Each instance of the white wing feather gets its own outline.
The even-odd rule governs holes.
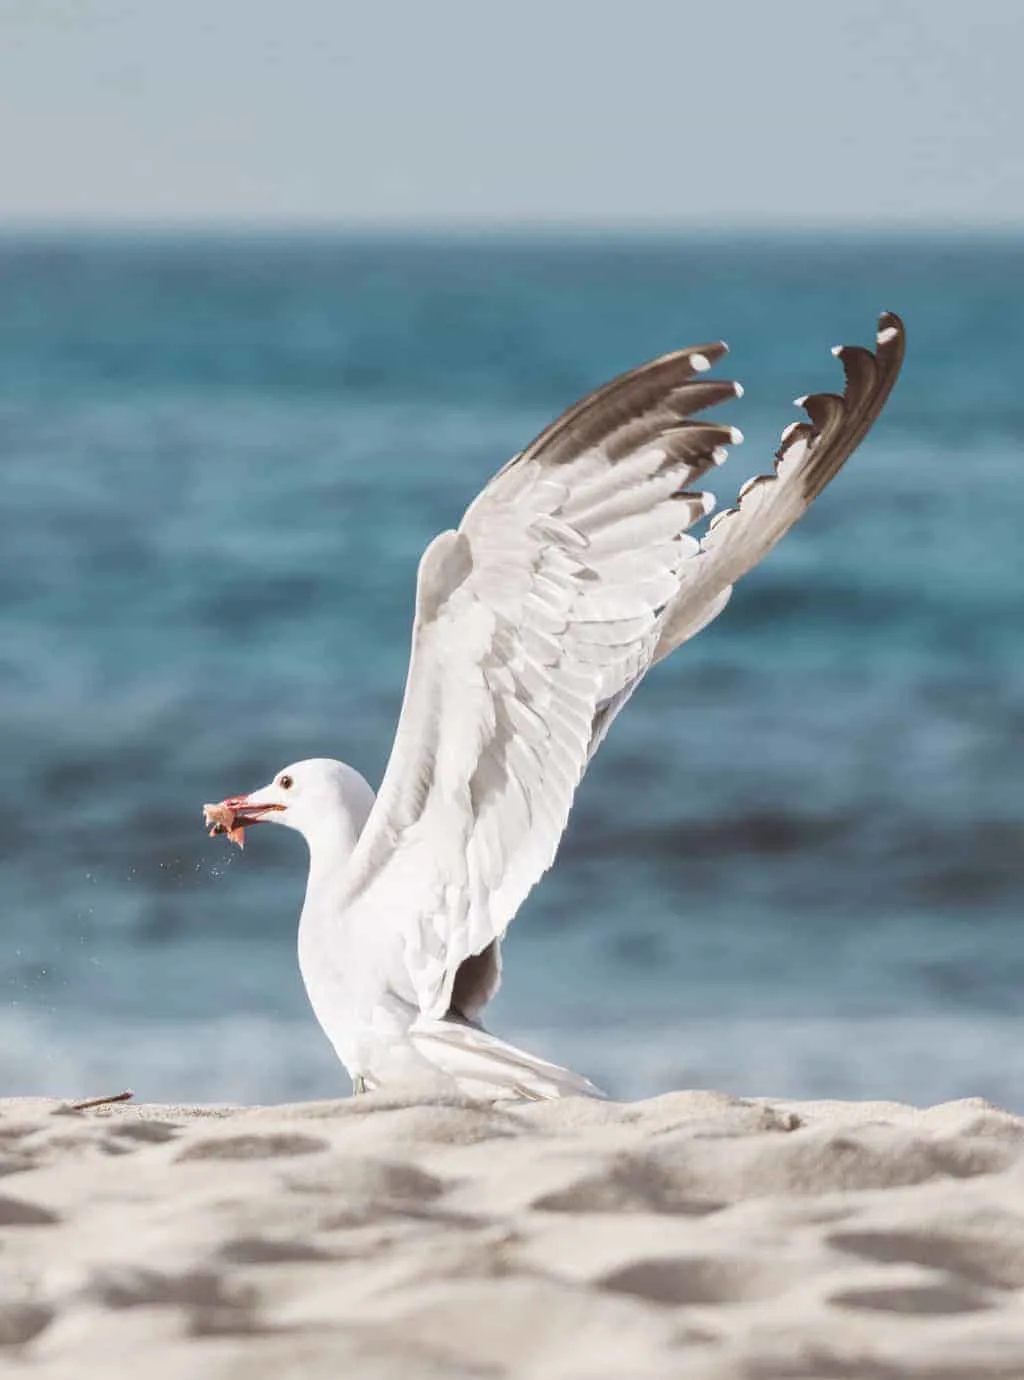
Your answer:
[[[428,1017],[446,1014],[458,965],[501,935],[532,886],[553,861],[587,757],[598,708],[643,672],[657,643],[661,613],[678,590],[681,570],[698,546],[684,531],[711,508],[710,498],[688,487],[720,459],[732,428],[688,419],[696,410],[736,396],[735,384],[695,377],[726,350],[718,343],[666,356],[607,385],[561,418],[494,478],[468,509],[457,531],[443,533],[427,548],[420,565],[410,670],[394,748],[379,795],[349,866],[342,903],[349,932],[390,950],[386,936],[399,931],[406,973],[391,975],[396,988]]]
[[[608,725],[651,664],[721,611],[733,582],[795,521],[866,432],[888,394],[900,363],[884,369],[869,351],[844,352],[849,401],[822,395],[806,402],[812,420],[784,441],[775,478],[755,481],[736,511],[698,543],[685,530],[710,509],[710,498],[688,488],[722,456],[734,429],[688,419],[697,410],[737,395],[735,384],[696,378],[726,351],[718,344],[677,352],[624,375],[577,404],[499,472],[468,509],[458,529],[436,537],[421,559],[410,667],[398,730],[384,781],[350,864],[341,903],[352,933],[377,937],[377,952],[401,952],[403,971],[388,973],[388,983],[428,1019],[446,1015],[458,966],[501,936],[529,891],[554,859],[578,783]]]

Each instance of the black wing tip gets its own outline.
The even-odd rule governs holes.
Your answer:
[[[742,387],[734,382],[705,376],[727,354],[727,344],[722,340],[688,346],[659,356],[615,377],[578,401],[553,421],[521,452],[520,461],[529,461],[544,455],[547,463],[559,464],[602,442],[635,421],[649,416],[653,434],[665,424],[658,412],[667,406],[682,418],[742,395]]]
[[[860,345],[838,345],[833,347],[831,353],[842,362],[853,361],[858,357],[863,360],[870,360],[875,364],[884,364],[891,361],[894,356],[902,357],[906,341],[906,327],[901,317],[896,313],[889,311],[882,311],[879,316],[875,336],[875,351]],[[802,406],[802,400],[798,400],[798,404]]]
[[[672,351],[650,363],[659,363],[665,361],[686,362],[694,374],[704,374],[729,353],[729,346],[723,339],[711,342],[683,347]]]
[[[845,377],[844,394],[816,393],[796,399],[794,405],[802,407],[811,421],[786,427],[776,458],[776,465],[799,439],[814,449],[805,480],[805,495],[808,501],[817,496],[861,442],[881,412],[898,377],[904,358],[906,331],[902,318],[896,312],[884,311],[879,315],[875,338],[875,351],[859,345],[834,346],[832,353],[842,364]]]
[[[902,361],[906,343],[906,327],[901,317],[896,312],[884,311],[879,315],[876,337],[877,358],[882,362],[891,365]]]
[[[839,401],[846,407],[860,408],[867,399],[856,397],[857,393],[876,395],[877,413],[888,397],[902,363],[906,339],[906,328],[902,319],[896,312],[884,311],[879,315],[875,338],[875,351],[860,345],[836,345],[831,352],[843,365],[846,376],[844,394],[818,393],[801,396],[794,400],[794,405],[804,409],[809,416],[823,398],[832,403]]]

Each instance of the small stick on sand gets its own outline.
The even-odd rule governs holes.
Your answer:
[[[106,1105],[126,1102],[131,1100],[134,1096],[133,1090],[126,1090],[117,1094],[98,1097],[70,1104],[70,1110],[80,1111]]]

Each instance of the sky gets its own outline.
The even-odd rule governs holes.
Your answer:
[[[57,224],[318,226],[410,228],[556,226],[610,227],[903,226],[1012,228],[1024,226],[1024,4],[1019,0],[701,0],[377,0],[0,0],[0,228]]]

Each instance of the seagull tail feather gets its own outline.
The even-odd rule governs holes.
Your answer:
[[[573,1096],[605,1098],[606,1094],[585,1077],[520,1049],[494,1036],[477,1026],[445,1019],[435,1020],[420,1019],[409,1031],[409,1039],[421,1056],[455,1081],[462,1092],[470,1096],[498,1100],[513,1099],[541,1101]]]

